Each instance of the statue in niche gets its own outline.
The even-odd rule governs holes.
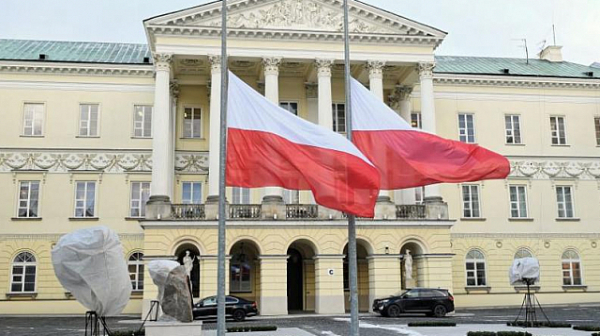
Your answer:
[[[195,256],[193,257],[190,256],[190,251],[188,250],[187,249],[186,254],[183,258],[183,264],[187,275],[191,280],[191,274],[193,267],[193,263],[195,259]]]
[[[410,250],[406,249],[404,257],[405,277],[406,280],[412,280],[413,266],[413,262],[412,257],[410,253]]]

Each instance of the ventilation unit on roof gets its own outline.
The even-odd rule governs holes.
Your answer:
[[[150,58],[148,57],[144,57],[143,59],[143,63],[148,64],[150,63]]]
[[[38,59],[41,60],[45,60],[47,59],[47,55],[45,54],[39,54]]]
[[[511,71],[507,68],[505,68],[500,71],[504,74],[509,74],[510,72]]]
[[[594,72],[590,71],[588,72],[584,72],[584,76],[585,75],[589,77],[594,77]]]

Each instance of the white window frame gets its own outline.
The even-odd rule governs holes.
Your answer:
[[[43,137],[44,135],[45,112],[46,108],[45,103],[35,102],[25,102],[23,105],[23,119],[22,136],[27,137]],[[32,106],[41,107],[41,111],[31,110],[31,119],[27,118],[28,111],[28,107],[33,107]],[[38,120],[36,116],[36,112],[40,112],[38,117],[39,117],[39,124],[40,128],[39,130],[39,134],[36,134],[36,120]],[[31,130],[30,132],[26,132],[29,127]]]
[[[297,116],[298,116],[299,112],[299,102],[290,100],[291,101],[280,101],[279,106],[284,109]],[[290,110],[289,106],[293,105],[291,104],[295,104],[296,106],[295,114],[294,111]]]
[[[481,199],[481,187],[477,184],[464,184],[460,186],[462,192],[461,194],[462,198],[461,198],[463,206],[462,205],[463,214],[462,212],[463,218],[482,218]],[[465,202],[465,188],[468,188],[469,195],[469,200]],[[473,189],[477,190],[477,197],[476,200],[473,196]],[[477,202],[477,208],[473,207],[475,199]],[[468,217],[466,211],[470,211],[471,214]],[[478,212],[476,217],[475,214],[475,210]]]
[[[571,185],[556,185],[555,188],[556,194],[557,214],[557,218],[562,219],[566,219],[575,218],[575,210],[574,189]],[[566,201],[566,191],[567,187],[569,191],[570,200]],[[558,200],[561,194],[563,199],[562,201]],[[561,217],[561,210],[564,213]],[[567,208],[570,203],[570,209]],[[568,213],[569,209],[570,211],[570,217]],[[562,204],[562,210],[560,209]]]
[[[129,217],[134,218],[144,218],[146,209],[145,210],[147,199],[148,201],[151,191],[151,183],[147,181],[132,181],[130,184],[130,198]],[[134,185],[139,185],[139,189],[137,195],[134,195]],[[145,185],[147,185],[147,197],[144,197],[144,193]],[[134,210],[138,212],[138,216],[134,215]],[[137,206],[134,204],[138,204]]]
[[[13,257],[11,262],[10,283],[10,293],[36,293],[37,287],[37,278],[38,273],[37,264],[37,259],[33,253],[28,251],[21,251]],[[25,279],[27,272],[27,267],[33,267],[34,271],[34,275],[33,290],[25,290],[25,286],[26,282]],[[30,256],[29,261],[15,261],[23,254],[27,254]],[[22,269],[21,274],[15,274],[15,267],[21,267]],[[20,290],[13,290],[13,285],[20,285]],[[21,276],[21,281],[15,281],[15,276]],[[32,257],[33,261],[30,261]]]
[[[140,251],[132,252],[128,258],[127,264],[133,291],[143,291],[144,287],[144,264],[143,260],[144,254]],[[133,272],[129,269],[130,265],[135,267],[135,271]]]
[[[414,187],[415,197],[415,204],[423,204],[425,196],[425,187],[416,187],[415,189]]]
[[[550,117],[551,140],[551,144],[554,146],[558,146],[567,145],[566,130],[566,117],[564,116],[555,115]],[[559,119],[562,119],[562,129],[560,129],[559,124],[560,126]],[[553,130],[553,120],[557,130]],[[554,143],[555,139],[557,143]]]
[[[410,115],[410,120],[409,122],[412,128],[422,129],[422,117],[421,112],[417,112],[413,111]],[[414,122],[414,126],[413,124]]]
[[[465,256],[465,265],[464,263],[465,271],[465,282],[467,287],[488,287],[487,274],[487,264],[485,254],[481,250],[477,249],[470,249]],[[483,267],[483,282],[485,283],[480,283],[478,275],[479,267],[481,264]],[[477,252],[482,255],[482,259],[469,257],[470,252]],[[469,263],[473,263],[473,270],[469,270],[467,266]],[[468,283],[470,279],[474,280],[474,285]]]
[[[458,113],[458,129],[459,141],[466,143],[472,144],[476,143],[475,121],[475,117],[473,113]],[[468,117],[471,117],[471,121],[472,127],[471,132],[469,132],[468,121]],[[464,119],[464,123],[465,127],[461,127],[461,118]]]
[[[18,193],[17,200],[17,209],[16,218],[41,218],[40,211],[41,188],[41,184],[39,180],[23,180],[19,181],[17,193]],[[36,212],[36,216],[29,216],[29,214],[31,211],[31,204],[32,200],[31,193],[31,188],[33,182],[38,185],[37,205]],[[28,184],[27,196],[26,200],[21,198],[21,188],[24,183]],[[27,216],[20,216],[20,210],[26,208]],[[26,207],[21,207],[21,202],[26,202]]]
[[[250,188],[234,187],[232,187],[232,204],[250,204],[251,200],[251,192]]]
[[[134,105],[133,118],[133,138],[152,138],[152,131],[153,109],[152,105],[139,104]],[[149,117],[150,120],[149,129],[146,129],[146,122]],[[141,120],[137,120],[139,115],[141,118]],[[142,112],[141,117],[139,114],[139,112]]]
[[[563,282],[562,281],[563,286],[584,286],[584,279],[582,263],[580,254],[576,251],[572,249],[568,249],[563,252],[561,259],[561,270],[562,274]],[[574,264],[578,264],[579,270],[579,282],[581,283],[576,284],[574,274]],[[578,258],[564,257],[569,252],[574,253]],[[567,271],[563,267],[566,262],[570,265]],[[569,280],[569,284],[565,284],[565,279],[568,278]],[[565,277],[565,271],[569,272],[567,277]]]
[[[75,198],[74,207],[74,218],[98,218],[97,199],[98,189],[98,185],[97,181],[87,180],[81,180],[79,181],[75,181],[75,187],[74,200]],[[90,183],[94,183],[94,193],[93,208],[93,212],[92,216],[88,216],[86,213],[88,201],[87,196],[88,190],[88,186]],[[78,199],[77,195],[78,187],[79,183],[85,183],[84,194],[84,199]],[[83,211],[83,216],[77,216],[77,211],[80,207],[76,206],[79,201],[83,201],[83,208],[81,208]]]
[[[188,105],[183,107],[182,130],[182,135],[184,139],[202,139],[203,137],[204,120],[202,113],[202,108],[199,106],[192,106]],[[199,121],[198,130],[198,136],[194,136],[195,131],[194,124],[195,119],[193,117],[197,109],[200,116]],[[186,119],[186,109],[191,109],[192,119]],[[186,134],[186,123],[188,120],[191,122],[190,127],[190,134]]]
[[[332,103],[332,119],[333,131],[339,133],[345,133],[346,131],[346,108],[345,103],[334,103],[336,102]],[[339,106],[344,106],[343,118],[344,122],[341,124],[338,122],[339,118]]]
[[[534,254],[527,248],[521,247],[523,248],[520,248],[515,252],[514,259],[527,258],[525,257],[533,258],[534,256]]]
[[[100,133],[101,115],[100,103],[79,103],[79,120],[77,136],[80,137],[99,137]],[[93,105],[97,107],[97,123],[94,131],[91,126],[92,109]],[[83,108],[87,106],[87,120],[83,120],[82,116]],[[83,135],[82,130],[86,130]]]
[[[515,184],[510,184],[508,189],[509,193],[509,214],[510,218],[517,218],[515,219],[524,218],[528,218],[529,212],[527,189],[527,185]],[[515,200],[512,199],[512,189],[515,188],[517,193],[516,192],[517,199]],[[513,216],[513,206],[516,206],[517,216]],[[518,192],[521,187],[523,191],[523,196]],[[523,203],[525,207],[523,210],[521,207]]]
[[[202,182],[194,181],[184,181],[183,183],[182,181],[181,194],[181,199],[183,204],[202,204],[203,202],[203,186]],[[188,184],[190,185],[190,198],[186,197],[185,192],[185,185],[189,185]],[[193,198],[194,192],[195,190],[199,190],[199,199],[195,202]]]
[[[505,130],[505,143],[509,145],[514,145],[523,144],[522,134],[521,119],[519,114],[505,114],[504,118]],[[507,117],[510,119],[510,127],[507,123]],[[509,138],[512,138],[512,142],[509,141]],[[515,127],[516,124],[519,127]]]

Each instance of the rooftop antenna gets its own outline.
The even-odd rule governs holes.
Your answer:
[[[528,65],[529,63],[529,55],[527,41],[526,37],[521,39],[515,39],[513,40],[518,40],[523,42],[523,45],[521,45],[518,47],[524,48],[526,53],[526,61]]]
[[[552,26],[553,34],[553,38],[554,46],[558,45],[556,43],[556,35],[555,26],[554,22]]]

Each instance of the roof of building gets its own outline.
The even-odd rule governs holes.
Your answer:
[[[145,64],[152,63],[151,52],[146,44],[118,43],[83,42],[48,41],[0,39],[0,60],[48,61],[55,62],[121,64]],[[600,79],[600,70],[597,68],[564,61],[555,63],[538,59],[530,59],[528,64],[525,59],[511,58],[479,57],[463,56],[436,56],[436,64],[435,73],[446,74],[521,76],[543,77],[580,78]],[[40,59],[41,54],[45,54],[45,59]],[[146,57],[149,62],[143,62]]]
[[[596,68],[600,68],[600,62],[595,62],[591,64],[591,67]]]

